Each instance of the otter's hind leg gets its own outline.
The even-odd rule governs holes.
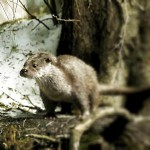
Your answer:
[[[82,92],[80,93],[82,94],[77,93],[73,94],[73,102],[76,107],[80,110],[81,114],[81,119],[83,119],[90,115],[90,106],[88,96],[86,93]]]
[[[90,110],[91,113],[95,112],[98,107],[99,101],[100,101],[99,98],[99,94],[95,89],[94,92],[93,90],[89,96],[89,100]]]

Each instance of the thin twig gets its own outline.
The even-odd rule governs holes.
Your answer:
[[[2,91],[4,95],[5,95],[14,101],[18,107],[19,108],[20,107],[25,107],[31,109],[37,109],[34,107],[30,106],[26,106],[22,104],[15,100],[16,99],[10,96],[10,95],[3,91]],[[22,108],[20,108],[20,109],[21,109]]]
[[[78,19],[64,19],[57,17],[59,18],[55,18],[59,21],[66,22],[80,22],[80,20]],[[42,20],[43,21],[50,19],[53,19],[51,18],[47,18]],[[56,16],[55,15],[55,17],[56,17]]]
[[[63,22],[80,22],[80,20],[76,19],[63,19],[58,17],[58,18],[55,16],[54,16],[58,21]],[[54,19],[52,18],[46,18],[41,21],[43,21],[51,19]],[[33,30],[41,23],[39,23],[31,30]],[[51,28],[50,27],[50,29],[51,29]]]
[[[51,29],[48,27],[48,26],[35,16],[30,13],[23,3],[19,0],[19,1],[24,9],[31,17],[31,18],[36,20],[49,30]]]
[[[55,16],[57,16],[58,18],[57,11],[56,11],[56,5],[54,0],[51,0],[51,5],[50,5],[50,3],[48,2],[48,0],[44,0],[45,3],[49,9],[49,10],[52,16],[52,18],[54,25],[57,25],[58,24],[58,21]],[[52,7],[51,6],[52,5]],[[54,7],[52,8],[52,7]]]
[[[19,2],[18,4],[19,0],[16,1],[18,2],[15,2],[11,0],[10,1],[10,2],[16,5],[16,10],[18,6],[19,7],[23,9],[24,9],[22,5],[19,5]]]
[[[4,8],[4,7],[0,1],[0,4],[8,20],[9,20],[9,18]]]
[[[51,142],[58,142],[60,141],[56,139],[56,138],[44,135],[34,134],[28,134],[25,136],[29,137],[34,138],[47,140]]]
[[[80,22],[80,20],[78,19],[67,19],[57,18],[58,21],[69,22]],[[56,15],[55,17],[57,17]]]
[[[28,95],[27,94],[27,98],[30,103],[31,104],[35,107],[34,108],[38,110],[38,111],[42,111],[43,110],[39,107],[33,104]]]

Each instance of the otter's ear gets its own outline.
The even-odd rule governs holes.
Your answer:
[[[50,55],[46,57],[45,58],[45,62],[48,63],[56,63],[57,62],[57,58],[55,56],[51,55]]]
[[[48,58],[46,58],[45,61],[46,63],[50,63],[48,62],[52,61]]]

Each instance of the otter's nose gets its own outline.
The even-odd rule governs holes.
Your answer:
[[[20,72],[20,76],[23,76],[24,77],[28,71],[27,69],[22,69]]]

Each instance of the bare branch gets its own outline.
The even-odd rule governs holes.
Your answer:
[[[15,105],[15,109],[16,107],[17,109],[25,112],[29,112],[23,108],[27,108],[33,110],[41,111],[41,108],[38,107],[34,105],[32,106],[27,106],[22,104],[15,100],[15,98],[11,97],[10,94],[5,93],[7,92],[2,91],[4,95],[5,95],[14,101]],[[11,108],[7,107],[9,106],[4,106],[8,108],[5,109],[5,111],[9,111],[14,109],[11,105]],[[32,101],[28,101],[32,104],[34,104],[30,102]],[[29,100],[29,99],[28,98],[28,100]]]
[[[44,26],[49,30],[51,29],[44,23],[42,22],[44,21],[42,21],[35,16],[30,13],[23,3],[19,0],[19,1],[24,9],[31,17],[31,18],[36,20]]]
[[[9,20],[9,18],[6,12],[4,7],[0,1],[0,4],[8,20]]]
[[[47,1],[49,0],[44,0],[45,3],[49,9],[50,13],[52,14],[52,18],[55,26],[56,25],[58,24],[58,20],[56,18],[58,17],[57,13],[56,8],[55,0],[51,0],[51,6],[50,3]]]
[[[132,115],[126,110],[122,108],[113,108],[107,107],[109,108],[105,108],[97,111],[88,118],[84,120],[75,126],[76,127],[72,130],[71,135],[70,149],[73,150],[77,150],[79,149],[80,141],[81,138],[84,132],[90,128],[96,120],[101,119],[105,117],[107,117],[111,115],[121,115],[130,120],[133,120],[134,118],[134,116]]]
[[[149,95],[150,97],[150,88],[148,87],[138,87],[140,88],[134,87],[127,87],[111,85],[107,85],[99,84],[98,90],[99,88],[99,93],[103,95],[126,95],[137,94],[141,94],[148,93],[149,91]]]
[[[80,20],[78,19],[68,19],[56,18],[58,21],[67,22],[80,22]],[[53,18],[46,18],[41,21],[43,21],[48,20]]]
[[[56,138],[44,135],[34,134],[27,134],[26,136],[28,137],[40,139],[47,140],[51,142],[59,142]]]

